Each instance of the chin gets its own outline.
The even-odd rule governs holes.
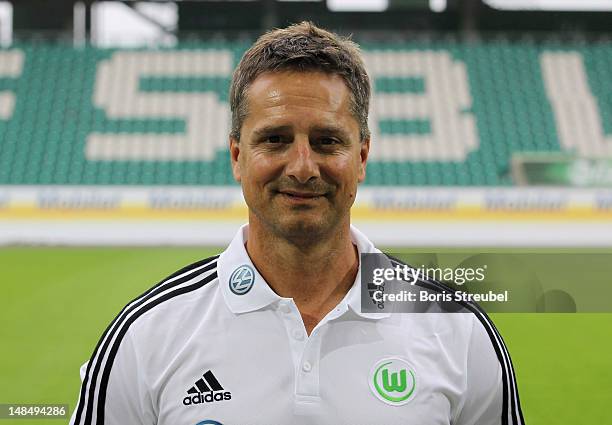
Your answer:
[[[313,243],[323,239],[325,235],[329,233],[335,227],[328,223],[324,223],[319,220],[291,220],[290,222],[280,223],[279,230],[280,235],[286,239],[300,245]]]

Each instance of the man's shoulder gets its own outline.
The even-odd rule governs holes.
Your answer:
[[[191,309],[206,310],[211,293],[215,291],[217,278],[217,262],[219,255],[215,255],[192,263],[174,272],[128,303],[117,317],[120,321],[122,317],[124,322],[136,322],[140,328],[144,324],[149,324],[155,327],[172,320],[173,316],[178,317],[184,315],[188,315]]]
[[[452,327],[468,327],[470,331],[474,328],[480,328],[479,331],[484,331],[489,335],[494,343],[497,332],[491,319],[481,305],[474,301],[469,301],[464,297],[454,296],[457,294],[466,294],[460,289],[458,289],[445,282],[441,282],[435,279],[420,275],[421,277],[410,282],[418,291],[419,297],[419,301],[415,303],[415,312],[428,314],[437,313],[438,319]],[[399,265],[415,269],[417,268],[412,265],[387,253],[383,253],[390,261],[393,266]]]
[[[210,270],[214,269],[216,272],[217,265],[217,261],[221,254],[219,254],[203,259],[199,260],[181,268],[159,282],[156,286],[161,285],[174,279],[177,279],[183,277],[187,274],[192,274],[198,272],[204,272],[204,269]]]

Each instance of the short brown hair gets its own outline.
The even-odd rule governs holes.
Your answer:
[[[370,93],[370,83],[358,45],[349,39],[319,28],[310,22],[302,22],[282,29],[275,29],[264,34],[246,51],[234,72],[230,89],[231,129],[230,136],[239,141],[241,128],[247,113],[246,93],[250,85],[260,75],[266,72],[291,70],[304,71],[319,71],[330,74],[337,74],[343,78],[351,93],[351,112],[359,124],[361,142],[369,137],[368,116]]]

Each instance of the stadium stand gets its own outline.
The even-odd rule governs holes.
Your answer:
[[[229,114],[227,95],[232,69],[249,43],[227,42],[190,43],[168,50],[114,50],[35,43],[18,45],[0,51],[0,185],[233,185],[226,148]],[[571,43],[522,41],[461,42],[449,40],[441,42],[362,43],[373,81],[374,93],[370,123],[373,136],[373,148],[366,185],[380,186],[513,186],[509,164],[513,154],[528,152],[568,153],[584,156],[610,156],[612,152],[612,43]]]

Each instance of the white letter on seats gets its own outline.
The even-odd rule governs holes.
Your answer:
[[[23,52],[19,50],[11,50],[7,51],[0,51],[0,78],[3,77],[15,78],[20,76],[23,70],[24,56]],[[8,119],[13,115],[16,99],[13,93],[4,91],[0,91],[0,119]]]
[[[558,135],[561,146],[566,150],[584,156],[612,155],[612,136],[605,136],[600,114],[596,100],[589,87],[588,81],[581,54],[577,52],[543,52],[540,58],[541,65],[546,91],[554,112]]]
[[[448,52],[432,51],[398,52],[373,51],[365,54],[366,64],[373,82],[378,77],[415,77],[424,79],[424,94],[406,93],[373,93],[369,124],[372,135],[371,158],[392,161],[420,160],[429,161],[464,161],[468,153],[476,149],[479,144],[474,115],[464,111],[472,106],[467,75],[464,63],[454,60]],[[383,119],[428,120],[431,128],[431,134],[380,134],[378,121]]]
[[[166,134],[144,133],[135,134],[95,133],[89,135],[86,147],[86,157],[90,160],[115,160],[196,161],[213,159],[215,152],[227,145],[229,126],[229,115],[227,103],[219,101],[216,93],[190,92],[186,93],[148,92],[139,91],[140,77],[181,77],[226,76],[232,73],[232,54],[228,51],[212,50],[208,51],[117,52],[110,59],[99,64],[95,83],[94,104],[104,109],[108,119],[180,119],[185,121],[185,134]]]

